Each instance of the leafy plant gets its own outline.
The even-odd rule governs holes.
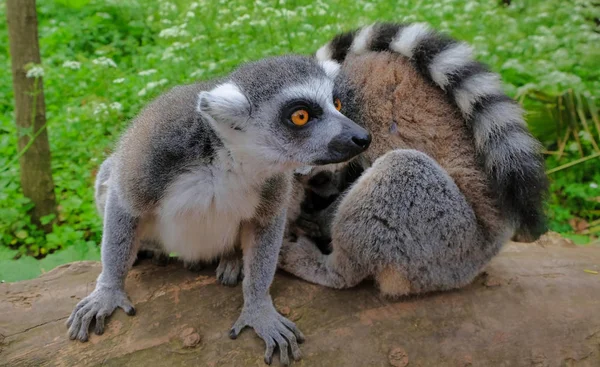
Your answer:
[[[313,1],[303,0],[250,1],[246,0],[38,0],[38,14],[50,143],[58,209],[58,215],[51,234],[46,235],[32,224],[27,212],[32,206],[20,190],[16,143],[17,134],[29,133],[15,130],[10,73],[0,73],[0,168],[5,167],[0,177],[0,278],[11,280],[34,276],[63,261],[97,257],[102,227],[93,200],[93,183],[99,164],[110,153],[118,135],[145,103],[171,86],[219,76],[243,62],[285,53],[310,54],[338,32],[377,21],[425,22],[473,45],[479,58],[501,73],[508,93],[518,98],[528,111],[530,126],[547,148],[547,169],[560,169],[552,174],[552,193],[548,206],[551,229],[578,237],[578,241],[586,242],[598,235],[600,168],[599,159],[577,160],[594,155],[599,144],[597,98],[600,94],[599,43],[599,29],[594,20],[600,18],[600,9],[592,0],[546,1],[514,0],[507,6],[495,1],[455,0],[360,1],[352,0]],[[0,62],[9,65],[6,23],[0,24]],[[5,17],[4,5],[0,2],[0,17]]]

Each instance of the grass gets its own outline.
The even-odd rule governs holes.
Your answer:
[[[13,280],[35,276],[55,263],[82,258],[97,258],[102,225],[93,204],[93,180],[99,164],[111,150],[118,135],[145,103],[171,86],[219,76],[243,62],[286,53],[310,54],[338,32],[377,21],[426,22],[474,45],[480,59],[502,74],[508,93],[522,101],[529,113],[530,127],[548,149],[547,168],[560,167],[595,153],[600,140],[596,99],[600,94],[600,55],[598,26],[593,21],[600,16],[600,8],[589,0],[560,1],[513,0],[509,7],[493,1],[440,0],[374,1],[339,0],[329,1],[286,1],[96,0],[38,0],[38,17],[49,134],[59,214],[53,233],[45,234],[32,225],[26,213],[31,206],[20,190],[16,143],[17,134],[36,134],[31,131],[17,131],[14,122],[11,76],[6,71],[0,77],[0,279]],[[552,193],[548,207],[552,228],[583,242],[597,238],[600,210],[600,164],[598,159],[589,159],[552,173]],[[44,256],[49,265],[36,262],[37,270],[16,276],[9,268]],[[0,26],[0,60],[8,71],[9,59],[6,25],[4,21]],[[0,16],[5,17],[4,3],[0,3]],[[71,252],[57,251],[72,247]]]

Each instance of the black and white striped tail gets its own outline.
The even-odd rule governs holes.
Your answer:
[[[422,76],[440,88],[454,101],[473,132],[478,156],[484,167],[502,209],[514,222],[518,234],[525,238],[535,239],[546,230],[543,209],[543,202],[548,186],[540,144],[528,131],[520,106],[503,92],[499,75],[490,71],[486,65],[475,61],[471,46],[429,29],[425,24],[401,24],[377,23],[366,27],[338,35],[327,44],[318,50],[315,56],[319,61],[332,60],[342,64],[348,54],[358,55],[371,51],[393,52],[405,56]]]

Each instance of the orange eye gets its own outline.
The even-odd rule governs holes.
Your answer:
[[[342,107],[342,106],[341,102],[339,98],[336,98],[334,101],[334,106],[336,109],[336,110],[340,111]]]
[[[309,112],[303,109],[300,109],[296,111],[291,115],[291,120],[294,124],[298,126],[302,126],[306,124],[309,120]]]

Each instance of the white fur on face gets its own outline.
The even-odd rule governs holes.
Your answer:
[[[332,79],[326,78],[315,78],[307,80],[305,83],[295,85],[284,89],[275,97],[277,100],[284,101],[295,99],[305,99],[317,102],[321,107],[326,108],[329,106],[335,110],[333,103],[333,93],[334,83]]]

